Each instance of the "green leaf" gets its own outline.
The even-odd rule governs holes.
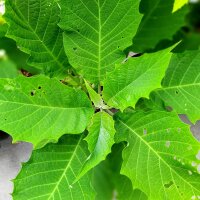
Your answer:
[[[120,143],[121,144],[114,145],[112,149],[112,153],[108,156],[106,160],[101,163],[101,164],[94,168],[93,173],[93,182],[92,182],[97,195],[95,200],[110,200],[114,199],[121,200],[146,200],[147,198],[145,194],[139,190],[137,189],[133,189],[131,181],[125,176],[119,174],[120,171],[122,159],[121,152],[122,154],[122,148],[125,146]]]
[[[132,51],[137,52],[144,52],[151,49],[155,48],[158,43],[162,40],[172,40],[172,39],[175,34],[181,27],[185,25],[185,17],[189,10],[187,5],[183,7],[177,11],[173,13],[172,13],[174,2],[174,0],[168,0],[163,3],[163,0],[141,0],[140,10],[144,15],[136,35],[133,39],[133,44],[131,48]]]
[[[131,179],[134,188],[138,188],[145,192],[150,200],[177,199],[190,199],[194,196],[197,197],[200,193],[200,183],[199,181],[200,177],[199,172],[200,162],[199,158],[200,148],[200,144],[193,137],[190,131],[190,127],[186,124],[182,123],[176,114],[172,112],[160,111],[153,111],[149,112],[138,112],[119,115],[116,124],[116,141],[126,141],[129,143],[123,152],[123,163],[121,173],[125,175]]]
[[[65,56],[62,39],[62,32],[57,25],[59,21],[59,8],[57,2],[53,0],[45,0],[41,1],[37,0],[23,0],[25,1],[17,0],[6,0],[6,12],[5,16],[6,20],[10,26],[8,30],[7,36],[15,40],[22,51],[23,51],[31,55],[28,60],[28,64],[35,67],[42,69],[45,73],[51,76],[64,76],[64,74],[68,65],[67,57]]]
[[[173,10],[173,12],[177,11],[179,9],[189,2],[188,0],[175,0]]]
[[[64,31],[64,41],[65,51],[68,56],[70,64],[82,75],[88,80],[93,83],[102,82],[107,71],[112,71],[116,63],[121,63],[125,58],[123,51],[126,47],[130,46],[132,39],[136,32],[141,19],[141,15],[139,12],[139,4],[140,0],[114,0],[110,1],[106,0],[90,0],[92,1],[84,0],[61,0],[59,1],[61,8],[61,21],[59,25]]]
[[[162,85],[163,87],[155,92],[155,95],[159,95],[164,101],[167,106],[173,107],[178,113],[183,114],[187,114],[190,119],[193,123],[200,118],[200,77],[200,70],[199,66],[200,58],[200,50],[196,51],[186,51],[185,53],[175,54],[173,55],[168,69]]]
[[[55,79],[50,79],[46,77],[42,76],[27,78],[21,76],[15,79],[0,79],[0,129],[10,134],[14,139],[14,141],[25,141],[33,143],[36,148],[40,147],[50,141],[55,141],[62,135],[67,133],[72,134],[77,134],[83,132],[93,114],[93,110],[90,102],[85,93],[80,90],[77,90],[64,85]]]
[[[79,178],[82,176],[91,169],[93,168],[103,160],[105,160],[106,156],[111,152],[111,148],[114,143],[114,137],[115,133],[114,122],[113,118],[108,114],[102,111],[95,114],[88,129],[89,134],[88,135],[85,139],[87,141],[90,152],[91,153],[80,172]]]
[[[19,73],[18,72],[15,64],[11,61],[6,59],[7,60],[1,60],[0,58],[0,78],[13,78],[17,77]]]
[[[23,165],[22,171],[20,173],[14,181],[14,185],[15,187],[13,195],[13,200],[25,200],[29,199],[46,200],[56,200],[60,199],[73,200],[93,200],[95,194],[90,182],[91,179],[89,174],[86,175],[80,180],[75,184],[72,184],[77,175],[79,170],[87,157],[88,153],[87,146],[80,136],[65,135],[61,138],[58,144],[50,144],[39,150],[34,151],[31,158],[29,162]]]
[[[107,77],[104,83],[103,97],[109,106],[123,110],[129,106],[134,107],[139,98],[144,97],[149,97],[149,93],[156,88],[161,87],[161,82],[162,78],[163,78],[171,57],[171,53],[169,53],[169,49],[156,53],[143,55],[142,57],[134,58],[130,59],[124,64],[119,65],[114,71],[107,75]]]
[[[85,84],[91,100],[94,104],[95,107],[100,108],[103,106],[103,100],[100,95],[101,94],[99,94],[89,85],[87,81],[85,81]]]

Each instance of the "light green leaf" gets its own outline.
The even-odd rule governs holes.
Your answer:
[[[138,188],[145,192],[150,200],[177,199],[175,200],[190,199],[194,196],[196,197],[200,195],[200,183],[199,181],[200,177],[199,172],[200,162],[199,158],[200,148],[200,144],[193,137],[190,131],[190,127],[186,124],[182,123],[176,114],[172,112],[160,111],[153,111],[149,112],[139,112],[124,114],[122,114],[118,117],[116,125],[116,141],[126,141],[129,143],[123,152],[123,161],[121,173],[125,175],[131,179],[134,188]]]
[[[97,93],[87,82],[86,80],[85,83],[85,84],[91,100],[94,104],[95,107],[100,108],[102,107],[104,103],[103,104],[103,100],[100,95],[100,94]]]
[[[106,156],[111,152],[111,148],[114,143],[114,137],[115,133],[114,122],[113,118],[108,114],[102,111],[95,114],[88,129],[89,134],[88,135],[85,139],[87,141],[90,152],[91,153],[80,172],[79,178],[82,176],[91,169],[93,168],[103,160],[105,160]]]
[[[200,61],[200,50],[196,51],[186,51],[185,53],[175,54],[173,55],[168,69],[162,85],[163,87],[155,92],[155,95],[159,95],[163,99],[167,106],[173,107],[178,113],[183,114],[187,114],[190,119],[194,122],[200,118],[200,69],[199,65]]]
[[[120,63],[126,58],[122,50],[131,45],[132,39],[136,32],[142,16],[139,12],[139,4],[140,0],[89,0],[61,0],[59,1],[61,8],[61,21],[59,25],[64,31],[64,41],[65,51],[68,56],[70,64],[82,75],[88,80],[93,83],[101,82],[104,78],[106,72],[112,71],[116,63]]]
[[[189,0],[175,0],[173,10],[173,12],[177,11],[179,9],[189,2]]]
[[[33,143],[35,147],[40,147],[52,140],[55,141],[62,135],[67,133],[76,134],[83,132],[87,125],[93,113],[93,110],[90,102],[85,93],[80,90],[76,90],[67,86],[66,86],[55,79],[50,79],[46,77],[42,76],[27,78],[21,76],[15,79],[0,79],[0,129],[8,133],[13,137],[14,141],[25,141]]]
[[[139,98],[144,97],[148,98],[150,92],[156,88],[161,87],[161,82],[162,78],[163,78],[171,57],[171,54],[169,49],[163,51],[152,54],[146,54],[141,57],[129,59],[126,63],[119,66],[112,72],[108,74],[106,79],[104,82],[103,98],[109,106],[123,110],[129,106],[134,107]]]
[[[8,30],[7,36],[15,40],[22,51],[23,51],[31,55],[28,60],[28,64],[35,67],[42,69],[45,73],[51,76],[64,76],[68,62],[64,52],[62,38],[62,32],[57,25],[59,21],[59,8],[56,1],[52,0],[45,0],[41,1],[37,0],[14,0],[6,0],[6,12],[5,16],[6,20],[10,26]]]
[[[132,51],[137,52],[144,52],[151,49],[155,48],[158,43],[163,40],[172,40],[174,35],[176,34],[176,32],[180,30],[180,28],[186,24],[185,19],[186,14],[189,12],[188,6],[184,6],[179,10],[173,13],[172,13],[174,2],[174,0],[168,0],[163,3],[163,0],[142,0],[141,3],[140,10],[144,15],[136,35],[133,39],[133,44],[131,48]]]
[[[13,78],[17,77],[19,73],[18,72],[15,64],[11,61],[6,59],[7,60],[1,60],[0,58],[0,78]]]
[[[14,185],[15,187],[13,195],[13,200],[27,200],[29,199],[46,200],[93,200],[95,194],[90,182],[91,179],[89,174],[87,174],[80,180],[76,184],[72,184],[77,175],[79,170],[87,157],[88,153],[87,146],[80,136],[65,135],[61,138],[58,144],[50,144],[39,150],[34,151],[31,158],[29,162],[23,165],[22,171],[20,173],[14,181]]]

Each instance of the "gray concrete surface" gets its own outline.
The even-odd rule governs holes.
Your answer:
[[[10,143],[12,142],[11,138],[9,138],[2,140],[0,138],[0,200],[12,200],[10,193],[12,193],[13,187],[12,181],[11,180],[15,178],[19,171],[21,167],[21,162],[26,162],[29,158],[31,154],[32,149],[32,145],[28,143],[24,143],[14,144]]]
[[[11,144],[11,138],[8,138],[1,141],[1,138],[0,141],[0,200],[12,200],[10,193],[12,193],[13,187],[12,181],[11,180],[15,178],[19,171],[21,167],[21,163],[29,160],[32,150],[32,145],[27,143]],[[192,125],[186,117],[182,115],[180,117],[184,122],[189,124],[191,125],[191,129],[195,137],[200,141],[200,121],[197,122],[196,125]]]

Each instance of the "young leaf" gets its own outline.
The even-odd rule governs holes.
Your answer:
[[[105,74],[113,69],[116,63],[121,63],[125,58],[123,51],[126,47],[130,46],[132,39],[136,32],[141,19],[141,15],[139,12],[139,4],[140,0],[92,0],[61,0],[59,1],[61,8],[61,21],[59,25],[64,31],[64,44],[66,53],[68,56],[70,64],[82,75],[91,82],[101,82],[104,78]]]
[[[86,80],[85,83],[85,84],[91,100],[94,104],[95,107],[99,108],[103,106],[103,100],[100,95],[101,94],[96,93],[96,92],[87,82]]]
[[[194,196],[200,195],[200,184],[199,180],[200,176],[200,172],[199,168],[200,164],[199,158],[200,148],[200,144],[195,140],[190,132],[189,126],[181,122],[176,114],[164,111],[152,111],[148,112],[138,112],[125,114],[121,114],[118,118],[116,124],[116,141],[122,141],[126,140],[128,142],[128,146],[123,150],[123,161],[121,173],[125,175],[131,179],[134,188],[138,188],[145,192],[150,200],[177,199],[190,199]]]
[[[129,106],[134,107],[139,98],[144,97],[149,97],[149,94],[153,89],[161,87],[161,81],[164,76],[166,70],[168,66],[171,56],[170,50],[168,49],[163,51],[152,54],[147,54],[137,58],[130,59],[124,64],[122,64],[115,69],[114,71],[107,75],[107,77],[104,83],[103,97],[109,106],[123,110]]]
[[[39,150],[34,151],[31,158],[29,162],[23,165],[22,171],[20,173],[14,181],[15,188],[13,194],[13,200],[25,200],[29,199],[46,200],[60,199],[73,200],[77,199],[86,200],[93,200],[95,194],[90,182],[91,179],[89,174],[87,174],[80,180],[76,184],[72,184],[77,175],[79,170],[86,159],[88,154],[87,146],[80,136],[65,135],[60,139],[58,144],[49,144],[43,148]]]
[[[141,3],[140,9],[144,16],[139,27],[136,35],[133,39],[133,44],[131,48],[132,51],[137,52],[144,52],[147,50],[155,48],[158,43],[162,40],[172,40],[173,36],[181,27],[185,25],[185,17],[189,10],[187,6],[182,7],[181,9],[173,13],[172,12],[174,1],[175,0],[168,0],[163,3],[163,0],[142,0]]]
[[[187,114],[190,119],[194,122],[200,118],[200,77],[200,70],[199,66],[200,58],[200,51],[186,51],[185,53],[175,54],[173,55],[168,69],[162,85],[164,87],[155,91],[155,95],[159,95],[163,99],[167,106],[173,107],[178,113],[183,114]]]
[[[84,92],[66,86],[55,79],[50,79],[46,77],[42,76],[28,78],[19,76],[17,79],[0,79],[0,129],[8,133],[13,137],[14,141],[25,141],[33,143],[35,147],[40,147],[52,140],[55,141],[62,135],[66,133],[75,134],[83,132],[87,125],[93,113],[93,109],[89,100]]]
[[[43,69],[44,73],[48,74],[51,76],[63,75],[68,65],[67,58],[64,52],[62,38],[62,32],[57,25],[59,21],[59,8],[56,1],[52,0],[45,0],[41,1],[37,0],[14,0],[6,0],[6,12],[5,16],[8,23],[10,25],[8,31],[7,36],[15,40],[22,51],[23,51],[31,55],[28,60],[28,64],[38,68]]]
[[[95,114],[88,129],[89,134],[88,135],[85,139],[87,141],[90,152],[91,153],[84,165],[80,173],[79,178],[82,176],[91,169],[93,168],[103,160],[105,160],[106,156],[111,152],[111,148],[114,143],[114,137],[115,133],[114,122],[113,118],[108,114],[102,111]]]
[[[17,77],[19,73],[18,72],[16,66],[12,61],[8,60],[1,60],[0,58],[0,78],[13,78]]]

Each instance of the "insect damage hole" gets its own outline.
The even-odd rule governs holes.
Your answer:
[[[35,91],[33,89],[30,94],[32,95],[30,96],[34,96],[35,95]]]
[[[173,181],[169,181],[171,182],[164,184],[165,189],[166,188],[169,188],[174,184]]]
[[[175,94],[177,94],[178,96],[179,92],[178,89],[177,91],[176,89]]]

